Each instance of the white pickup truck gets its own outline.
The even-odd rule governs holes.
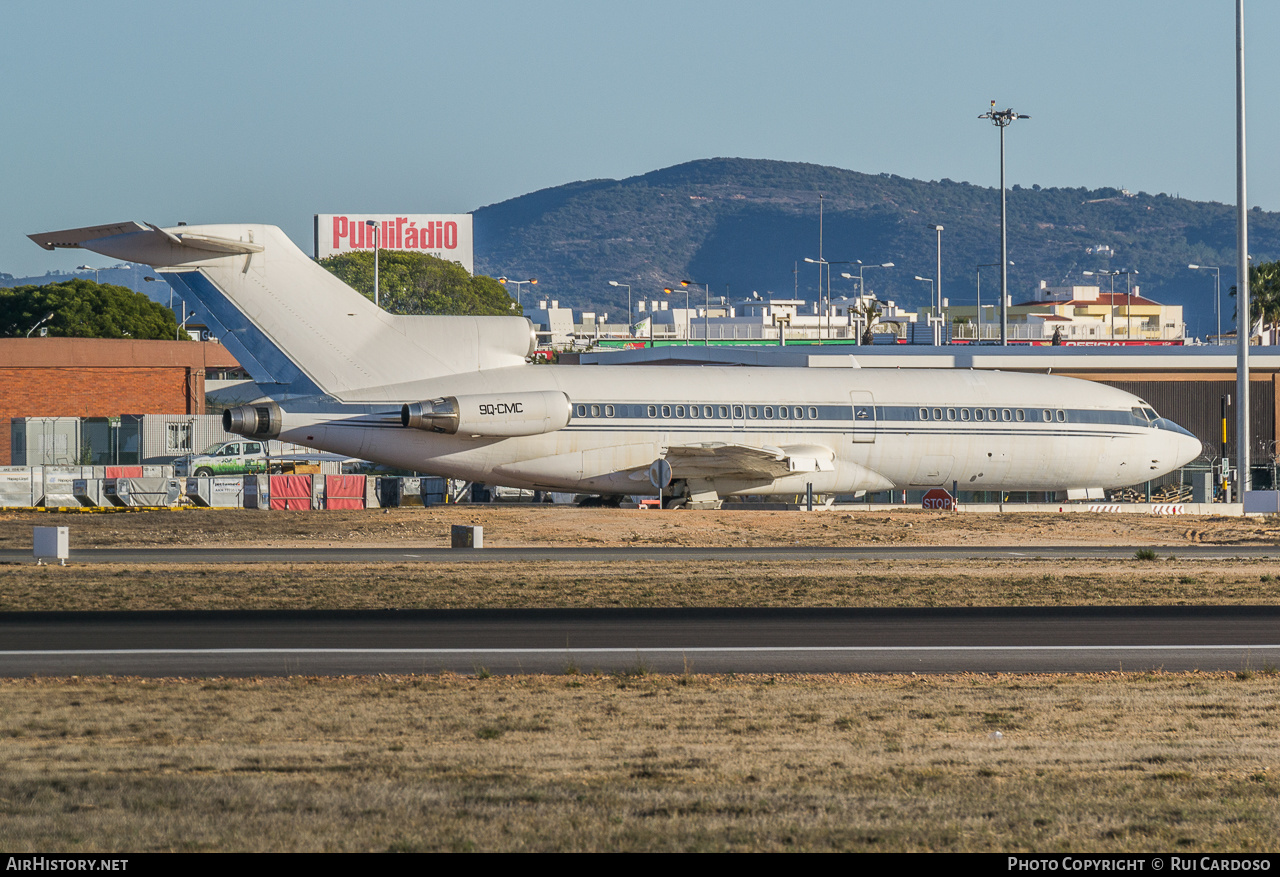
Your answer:
[[[195,476],[253,474],[293,471],[300,465],[318,466],[322,457],[327,458],[331,456],[308,452],[299,453],[273,452],[267,443],[244,439],[218,443],[195,455],[174,461],[175,475],[179,477]]]

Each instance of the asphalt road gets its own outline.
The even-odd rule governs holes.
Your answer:
[[[460,673],[583,672],[905,672],[1069,672],[1163,670],[1260,670],[1280,666],[1280,607],[1129,607],[934,609],[501,610],[337,612],[182,612],[0,613],[0,675],[101,675],[184,676],[311,675],[456,672]]]

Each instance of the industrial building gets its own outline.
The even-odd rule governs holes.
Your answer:
[[[13,418],[117,418],[122,414],[168,414],[205,415],[206,380],[212,375],[240,368],[237,362],[221,344],[206,342],[46,337],[0,339],[0,423],[9,424]],[[0,465],[11,465],[10,441],[0,442]],[[73,450],[79,457],[80,446]]]

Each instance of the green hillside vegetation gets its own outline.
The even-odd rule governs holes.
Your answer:
[[[818,295],[818,269],[802,259],[818,257],[818,195],[824,195],[824,257],[831,261],[896,262],[896,268],[866,272],[867,290],[911,308],[927,305],[930,287],[911,278],[935,275],[936,224],[944,225],[942,294],[956,304],[974,302],[976,264],[999,262],[999,189],[946,179],[931,182],[798,163],[720,158],[692,162],[622,180],[583,181],[536,192],[475,211],[477,266],[487,273],[539,277],[539,293],[576,307],[613,311],[626,307],[626,289],[607,286],[609,279],[631,284],[635,300],[661,298],[661,289],[685,278],[710,285],[712,293],[740,301],[755,291],[789,297],[795,293],[812,302]],[[1225,296],[1235,274],[1235,219],[1233,206],[1114,189],[1011,187],[1008,195],[1010,292],[1015,302],[1028,300],[1039,282],[1089,284],[1081,270],[1135,270],[1142,293],[1166,304],[1184,305],[1189,329],[1203,335],[1212,325],[1213,276],[1186,268],[1189,263],[1223,267],[1224,319],[1231,312]],[[1250,242],[1256,259],[1280,256],[1280,215],[1255,209],[1250,215]],[[854,296],[857,283],[839,277],[845,265],[832,269],[832,296]]]
[[[518,315],[522,312],[500,283],[492,277],[480,275],[472,276],[459,264],[426,254],[380,249],[378,263],[378,283],[381,307],[393,314],[495,315],[500,316]],[[322,259],[318,263],[372,301],[374,282],[374,259],[371,251],[355,251]]]
[[[50,336],[103,338],[174,339],[177,332],[177,323],[172,310],[151,301],[147,296],[121,286],[97,283],[85,278],[42,285],[27,285],[11,288],[0,288],[0,337],[25,337],[48,313],[54,315],[42,324]]]

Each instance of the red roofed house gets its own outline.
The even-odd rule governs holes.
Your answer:
[[[1181,343],[1186,335],[1181,306],[1167,306],[1142,296],[1138,286],[1133,286],[1131,292],[1104,292],[1097,286],[1050,286],[1042,280],[1032,299],[1008,307],[1009,340],[1050,341],[1056,329],[1064,343]],[[971,307],[948,307],[947,314],[953,324],[958,319],[969,321],[957,327],[956,339],[973,338],[976,309]],[[997,292],[991,305],[984,302],[982,318],[983,339],[999,338],[999,297]]]

